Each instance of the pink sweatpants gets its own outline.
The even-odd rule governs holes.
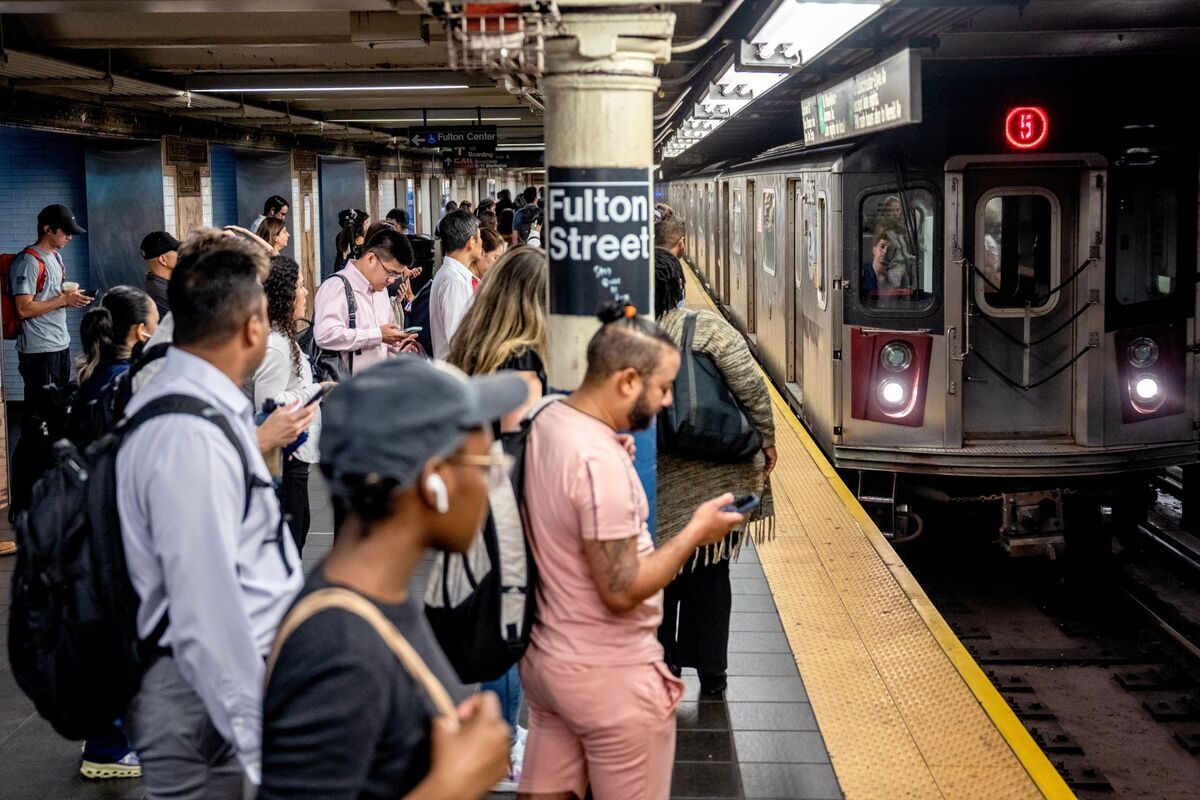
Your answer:
[[[683,694],[683,685],[661,662],[626,666],[595,666],[552,660],[531,645],[521,663],[520,671],[531,718],[519,791],[534,794],[572,792],[583,798],[589,783],[596,800],[668,800],[675,749],[675,709]]]

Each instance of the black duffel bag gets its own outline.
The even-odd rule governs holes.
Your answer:
[[[710,357],[693,349],[697,312],[690,312],[685,320],[681,350],[681,365],[673,387],[673,404],[658,414],[658,447],[666,453],[703,460],[731,463],[746,461],[762,449],[762,438],[736,397],[730,390],[720,370]]]

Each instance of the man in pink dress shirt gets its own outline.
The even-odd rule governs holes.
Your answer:
[[[404,276],[414,260],[413,248],[405,235],[386,228],[378,232],[365,244],[363,255],[356,260],[349,260],[344,268],[323,282],[316,295],[314,303],[314,337],[317,344],[324,349],[340,353],[352,374],[387,359],[393,353],[415,349],[415,335],[403,333],[394,322],[387,287]],[[355,321],[351,326],[347,296],[347,283],[356,301]]]

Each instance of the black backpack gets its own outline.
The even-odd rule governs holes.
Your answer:
[[[542,215],[542,209],[534,204],[528,204],[521,211],[521,223],[517,228],[518,238],[521,243],[527,243],[530,237],[532,226],[540,220]]]
[[[673,404],[658,414],[658,447],[665,452],[691,458],[728,463],[742,462],[752,458],[762,447],[762,438],[736,397],[729,388],[719,368],[708,355],[693,350],[697,312],[689,312],[684,323],[680,370],[673,384]]]
[[[406,326],[422,328],[417,334],[417,340],[427,355],[433,353],[429,306],[432,287],[432,280],[419,289],[406,308]]]
[[[434,561],[425,592],[425,614],[440,645],[464,684],[498,679],[521,658],[527,648],[536,611],[536,568],[526,535],[523,504],[525,451],[533,420],[550,403],[562,399],[562,395],[549,395],[527,412],[518,431],[502,434],[498,443],[513,460],[510,481],[489,493],[489,513],[482,530],[466,553],[443,553]]]
[[[308,360],[313,373],[313,379],[317,382],[333,381],[338,382],[346,380],[352,375],[354,352],[349,353],[348,363],[343,361],[340,352],[323,349],[316,343],[314,332],[314,320],[309,320],[309,326],[296,337],[297,345]],[[347,277],[335,272],[329,280],[336,278],[343,283],[346,297],[348,313],[348,327],[356,330],[357,301]]]
[[[105,434],[114,430],[125,415],[125,410],[132,396],[134,379],[144,367],[166,356],[171,344],[163,342],[144,349],[128,370],[118,375],[105,386],[97,398],[84,403],[78,395],[72,400],[67,436],[81,451]]]
[[[167,414],[189,414],[209,420],[224,433],[240,456],[246,478],[246,513],[256,481],[240,441],[223,415],[201,399],[184,395],[168,395],[152,401],[82,452],[66,439],[55,444],[56,465],[35,485],[31,507],[19,516],[16,525],[18,548],[13,578],[9,636],[9,655],[14,677],[40,713],[66,739],[83,739],[106,730],[122,715],[139,686],[143,670],[169,623],[165,613],[148,639],[140,640],[135,622],[139,601],[128,574],[117,505],[116,464],[118,451],[125,438],[150,419]]]

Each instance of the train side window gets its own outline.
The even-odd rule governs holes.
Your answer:
[[[732,254],[740,258],[743,254],[744,225],[743,190],[735,188],[732,192],[730,242]]]
[[[979,272],[974,276],[975,302],[986,312],[994,316],[1010,316],[1023,313],[1026,303],[1033,303],[1031,314],[1045,314],[1057,303],[1057,295],[1048,295],[1059,279],[1057,202],[1051,193],[1034,189],[1005,189],[989,193],[981,199],[976,221],[976,265]]]
[[[827,236],[828,230],[826,198],[823,194],[818,194],[816,209],[816,241],[814,257],[810,274],[816,293],[818,306],[823,312],[827,307],[827,268],[826,259],[828,254],[827,245]]]
[[[859,299],[866,307],[914,310],[934,304],[934,260],[933,244],[936,208],[932,192],[918,188],[904,191],[891,191],[872,194],[865,197],[860,210],[861,266],[859,286]]]
[[[761,245],[760,250],[763,255],[763,270],[773,277],[776,273],[775,203],[775,189],[765,189],[762,194],[761,212],[757,224],[757,231]]]
[[[1175,291],[1177,280],[1179,225],[1178,195],[1175,189],[1161,186],[1148,174],[1144,180],[1132,170],[1126,170],[1128,174],[1122,175],[1121,192],[1116,198],[1114,296],[1121,305],[1131,305],[1167,297]]]

